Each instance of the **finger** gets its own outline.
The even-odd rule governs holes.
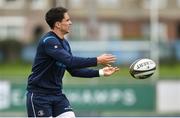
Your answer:
[[[116,59],[116,56],[112,55],[111,56],[107,56],[108,59]]]
[[[118,67],[114,67],[116,69],[120,69]]]
[[[112,59],[107,59],[107,61],[116,61],[118,59],[114,58],[110,58]]]
[[[115,69],[115,71],[119,71],[121,69]]]
[[[109,56],[113,56],[115,55],[109,54],[105,54],[104,55]]]
[[[115,71],[119,71],[120,69],[117,67],[115,67]]]
[[[117,57],[115,55],[109,54],[104,54],[105,57]]]
[[[115,57],[110,57],[106,58],[106,60],[117,60],[117,58]]]
[[[111,67],[113,66],[109,64],[105,64],[107,65],[106,66]]]
[[[106,63],[114,63],[116,61],[109,61]]]
[[[113,67],[108,67],[108,71],[109,69],[111,72],[112,68]]]

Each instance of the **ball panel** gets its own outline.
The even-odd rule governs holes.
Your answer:
[[[134,72],[132,72],[135,76],[135,74],[139,74],[149,72],[153,71],[157,68],[156,67],[150,70],[145,70],[141,71],[137,70],[131,70]]]
[[[141,72],[133,75],[135,76],[135,77],[147,75],[152,74],[156,71],[154,70],[150,70],[152,71]]]
[[[155,68],[156,65],[155,62],[149,59],[141,59],[137,61],[136,62],[133,69],[136,70],[142,71],[145,70],[150,70],[154,68]]]
[[[139,79],[144,79],[148,78],[154,74],[149,74],[149,75],[137,76],[134,78]]]

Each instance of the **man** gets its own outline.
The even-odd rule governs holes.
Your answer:
[[[94,77],[104,76],[108,76],[119,70],[117,67],[107,66],[99,70],[91,69],[86,68],[88,67],[97,66],[97,64],[101,64],[106,65],[112,63],[116,60],[115,56],[108,54],[104,54],[97,57],[87,58],[77,57],[72,55],[70,46],[67,41],[64,37],[65,34],[69,33],[69,29],[72,24],[66,8],[60,7],[56,7],[58,8],[53,8],[49,10],[46,14],[45,18],[47,23],[51,29],[51,31],[45,34],[40,40],[38,45],[36,54],[34,62],[32,69],[32,73],[30,75],[28,79],[27,90],[28,91],[27,96],[27,107],[28,117],[50,117],[71,118],[75,118],[74,113],[66,96],[62,92],[62,79],[64,75],[66,69],[72,76],[89,78]]]

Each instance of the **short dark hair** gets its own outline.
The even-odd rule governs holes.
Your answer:
[[[68,9],[67,9],[63,7],[54,7],[56,8],[52,8],[46,13],[45,18],[46,21],[50,28],[53,29],[54,28],[54,24],[58,21],[62,21],[62,20],[64,17],[64,13],[68,12]]]

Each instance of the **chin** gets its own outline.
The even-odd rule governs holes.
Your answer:
[[[68,34],[70,31],[67,31]]]

